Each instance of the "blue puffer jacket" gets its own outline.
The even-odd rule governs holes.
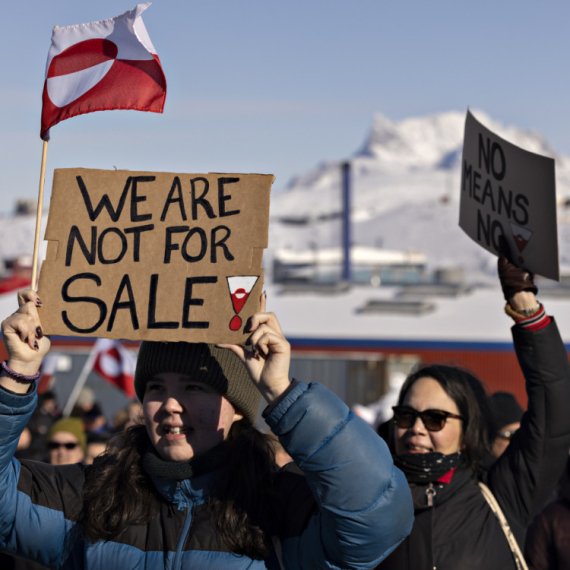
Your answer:
[[[59,467],[28,461],[20,462],[12,458],[18,438],[36,403],[36,394],[17,395],[0,388],[0,547],[30,558],[52,568],[120,569],[205,568],[237,570],[272,568],[301,569],[372,568],[388,555],[412,529],[413,507],[406,478],[394,465],[384,442],[334,395],[320,385],[298,383],[265,419],[304,474],[286,470],[276,474],[275,487],[280,497],[275,510],[275,551],[270,560],[260,561],[228,552],[216,538],[210,509],[204,504],[209,495],[210,475],[178,482],[154,478],[154,484],[164,500],[158,516],[146,525],[128,527],[112,541],[85,542],[76,519],[81,507],[85,468],[79,465]]]

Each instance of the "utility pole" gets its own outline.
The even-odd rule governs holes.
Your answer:
[[[350,260],[351,238],[351,225],[350,220],[351,202],[350,198],[351,188],[351,165],[349,161],[342,163],[341,167],[342,177],[342,242],[343,252],[342,275],[342,280],[347,283],[351,283],[351,265]]]

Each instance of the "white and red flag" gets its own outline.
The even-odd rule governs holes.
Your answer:
[[[166,80],[158,57],[144,25],[141,14],[151,3],[137,5],[134,9],[114,18],[85,24],[54,28],[52,35],[52,43],[47,59],[40,135],[43,140],[49,140],[49,129],[60,121],[82,114],[101,110],[128,109],[157,112],[163,111],[166,94]]]
[[[124,347],[119,341],[107,339],[98,339],[95,344],[93,350],[96,354],[95,360],[93,366],[93,370],[99,374],[102,378],[121,389],[129,398],[134,398],[135,394],[134,387],[134,377],[136,362],[134,354]]]
[[[59,358],[59,354],[55,353],[48,353],[43,359],[40,370],[40,377],[37,383],[37,394],[43,394],[48,390],[49,390],[56,371]]]

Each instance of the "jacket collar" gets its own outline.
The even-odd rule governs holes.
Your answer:
[[[214,474],[210,473],[178,481],[174,479],[154,476],[150,476],[155,488],[164,499],[179,506],[204,503],[211,494],[214,483]]]

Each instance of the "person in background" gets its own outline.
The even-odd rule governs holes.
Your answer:
[[[42,415],[49,416],[53,420],[58,419],[61,414],[57,404],[57,400],[55,394],[52,390],[48,390],[41,394],[38,395],[38,406],[36,409],[35,413],[41,413]]]
[[[142,406],[140,402],[130,402],[127,406],[116,413],[113,419],[113,429],[114,433],[120,433],[131,426],[144,423],[142,412]]]
[[[44,439],[50,427],[61,415],[61,413],[57,406],[57,401],[54,392],[50,391],[47,391],[42,394],[38,395],[38,405],[32,416],[28,424],[34,436],[37,435]]]
[[[46,443],[49,454],[49,461],[51,465],[68,465],[83,462],[85,456],[86,444],[86,435],[84,430],[82,421],[78,418],[69,417],[60,419],[53,424],[47,434]]]
[[[23,458],[40,461],[49,462],[48,453],[46,447],[46,437],[49,430],[52,425],[57,418],[59,413],[54,393],[52,392],[46,392],[38,396],[38,406],[34,411],[21,437],[16,455],[19,460]]]
[[[567,462],[565,471],[560,481],[558,498],[544,508],[542,512],[534,519],[529,528],[526,537],[524,555],[530,570],[570,570],[570,457]]]
[[[127,419],[122,429],[126,429],[134,425],[140,424],[144,423],[143,410],[141,402],[133,402],[126,406],[127,415]]]
[[[96,398],[94,390],[88,386],[84,386],[80,391],[72,410],[71,416],[76,417],[81,417],[88,412],[95,406],[96,402]]]
[[[491,453],[494,458],[500,457],[507,448],[514,434],[519,428],[524,411],[517,401],[513,394],[506,392],[496,392],[489,397],[489,405],[491,413],[493,436],[491,446]]]
[[[113,414],[112,425],[112,432],[115,434],[122,432],[126,423],[128,419],[128,413],[126,408],[121,408]]]
[[[95,403],[90,410],[86,411],[82,417],[85,431],[88,434],[106,435],[110,433],[107,426],[107,420],[99,404]]]
[[[94,461],[98,456],[102,455],[105,451],[110,438],[104,434],[87,434],[87,443],[84,461],[85,465],[92,465]]]

